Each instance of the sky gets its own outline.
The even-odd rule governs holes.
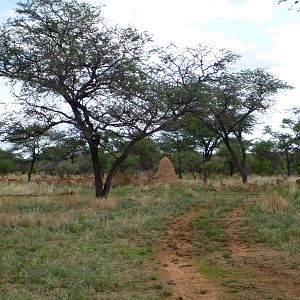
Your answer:
[[[300,61],[299,57],[300,51],[299,35],[300,29],[300,12],[290,8],[290,4],[278,4],[278,0],[154,0],[86,0],[94,5],[103,5],[102,10],[104,16],[113,23],[124,27],[128,25],[133,26],[140,30],[149,32],[156,43],[164,45],[172,42],[183,47],[201,44],[224,48],[242,56],[238,64],[238,68],[263,68],[293,86],[293,90],[281,92],[276,97],[276,104],[268,114],[262,117],[261,121],[263,124],[259,128],[269,124],[277,130],[283,117],[288,117],[286,110],[296,106],[300,107]],[[0,0],[0,23],[2,24],[9,16],[13,16],[13,10],[16,6],[17,0]],[[9,94],[9,89],[0,79],[0,103],[12,98]],[[260,135],[261,131],[257,129],[255,134]]]

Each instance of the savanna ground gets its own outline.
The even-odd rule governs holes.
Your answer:
[[[300,299],[300,189],[295,187],[293,178],[280,188],[267,188],[262,183],[264,179],[258,178],[259,188],[244,188],[238,180],[212,184],[207,191],[203,189],[200,182],[187,180],[169,185],[130,186],[114,188],[107,199],[94,199],[92,187],[71,187],[39,186],[35,184],[21,183],[0,186],[0,299],[191,299]]]

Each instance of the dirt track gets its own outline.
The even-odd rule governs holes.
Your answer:
[[[249,227],[245,223],[245,210],[255,202],[251,201],[246,204],[246,205],[234,210],[225,217],[221,223],[228,237],[228,243],[224,245],[232,253],[233,263],[239,268],[243,268],[250,272],[258,277],[257,288],[264,290],[270,290],[273,294],[278,295],[278,299],[300,299],[300,277],[299,270],[294,269],[292,265],[289,253],[282,251],[276,251],[271,249],[260,243],[255,242],[251,236]]]
[[[169,299],[202,299],[209,300],[218,299],[218,292],[216,286],[212,285],[203,275],[196,271],[192,261],[193,252],[190,237],[192,233],[187,223],[196,216],[202,212],[200,211],[193,211],[171,222],[158,243],[157,256],[163,268],[164,275],[171,289],[171,294]]]
[[[170,294],[167,299],[225,299],[276,299],[281,300],[285,299],[296,300],[300,300],[300,274],[299,269],[293,268],[289,258],[289,254],[282,251],[271,250],[261,243],[257,243],[254,238],[245,222],[245,210],[256,201],[251,199],[250,201],[228,213],[219,223],[227,235],[227,241],[223,243],[219,249],[212,253],[208,254],[211,257],[223,268],[230,270],[234,269],[241,273],[238,283],[235,283],[234,290],[232,294],[232,286],[229,287],[215,280],[209,280],[202,275],[199,271],[199,267],[195,261],[196,253],[193,247],[193,231],[189,225],[189,221],[203,213],[203,209],[199,209],[188,213],[172,221],[162,235],[157,247],[157,256],[162,267],[162,271],[165,278],[170,289]],[[231,254],[229,260],[223,259],[221,253],[225,250]]]

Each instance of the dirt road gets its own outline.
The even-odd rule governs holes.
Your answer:
[[[160,263],[163,274],[169,287],[170,292],[166,299],[200,299],[210,300],[217,299],[257,299],[300,300],[300,275],[299,268],[294,266],[289,254],[283,251],[273,250],[262,243],[258,243],[253,236],[249,227],[245,221],[245,211],[257,201],[253,199],[227,213],[218,223],[227,236],[226,241],[222,242],[217,249],[204,255],[203,261],[208,258],[214,261],[215,267],[222,270],[220,277],[209,279],[201,273],[201,261],[193,243],[195,232],[190,225],[191,220],[202,215],[205,208],[198,208],[170,222],[166,230],[162,234],[157,247],[157,257]],[[233,278],[229,276],[233,272],[238,275]]]

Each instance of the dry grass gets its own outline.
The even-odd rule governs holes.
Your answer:
[[[296,213],[295,218],[295,219],[299,224],[300,222],[300,212],[298,213]]]
[[[143,186],[147,184],[148,183],[152,173],[148,172],[131,173],[127,172],[117,172],[114,176],[112,180],[112,187],[131,186]],[[105,174],[104,179],[105,180],[106,179],[106,175]]]
[[[0,183],[0,197],[7,196],[35,196],[33,195],[40,196],[46,195],[50,196],[54,194],[79,194],[81,189],[80,187],[76,186],[57,186],[51,185],[42,184],[44,185],[39,185],[34,182],[29,183],[25,181],[25,182],[8,184],[6,183]]]
[[[267,212],[286,212],[288,208],[288,201],[283,197],[275,190],[268,190],[263,196],[261,201],[260,204],[262,211]]]
[[[162,283],[158,273],[154,270],[153,245],[157,237],[169,220],[200,204],[204,201],[200,196],[196,199],[186,192],[187,186],[178,186],[150,185],[147,191],[134,187],[125,187],[112,189],[110,196],[104,199],[95,199],[93,189],[84,189],[78,194],[57,194],[55,187],[50,195],[31,195],[35,186],[24,182],[12,187],[2,187],[10,196],[0,196],[0,220],[1,240],[0,254],[1,258],[0,271],[1,276],[0,299],[143,299],[160,299]],[[111,297],[111,293],[116,293],[117,297]]]
[[[111,196],[109,196],[104,199],[95,198],[90,201],[90,206],[93,211],[100,211],[110,209],[114,209],[116,206],[116,201],[115,197]]]

